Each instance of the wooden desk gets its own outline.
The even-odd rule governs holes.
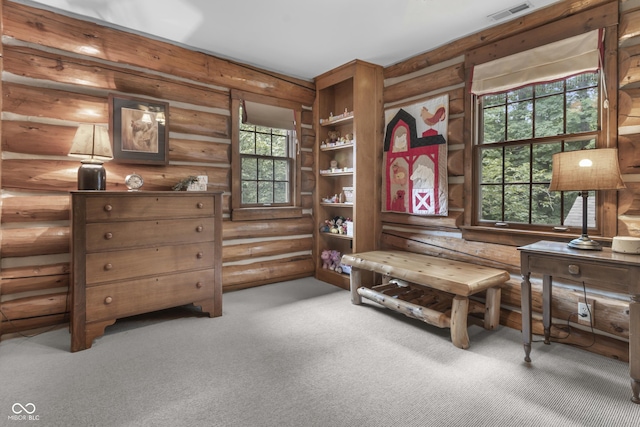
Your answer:
[[[543,274],[543,320],[545,345],[550,343],[549,339],[552,315],[551,305],[552,293],[552,277],[559,277],[577,281],[583,281],[591,287],[630,295],[629,314],[629,360],[632,394],[631,401],[640,404],[640,256],[612,252],[610,248],[605,248],[601,251],[571,249],[563,242],[540,241],[536,243],[518,248],[521,252],[522,294],[522,330],[526,363],[530,361],[532,330],[531,288],[530,275],[534,273]]]

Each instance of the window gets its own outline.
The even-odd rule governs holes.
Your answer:
[[[292,131],[284,129],[277,129],[254,125],[240,122],[239,127],[239,148],[241,163],[241,206],[255,206],[288,205],[291,200],[291,151]]]
[[[300,156],[298,138],[301,132],[301,124],[302,106],[294,102],[236,90],[231,90],[231,220],[257,220],[285,218],[297,218],[302,216],[300,188]]]
[[[553,227],[580,226],[582,222],[582,199],[577,197],[579,192],[552,192],[548,190],[551,177],[552,155],[557,152],[595,148],[598,144],[599,132],[599,86],[600,76],[598,72],[582,74],[551,83],[535,84],[497,94],[478,96],[478,141],[474,148],[478,166],[478,224],[549,230]],[[589,209],[589,227],[596,227],[596,209]],[[597,194],[590,194],[588,201],[595,205]]]
[[[580,235],[582,222],[582,199],[578,191],[548,191],[552,173],[552,155],[559,152],[598,148],[616,148],[616,83],[617,33],[616,4],[607,5],[608,12],[589,10],[494,42],[465,53],[465,67],[469,77],[470,91],[465,117],[465,128],[472,141],[465,149],[465,195],[464,224],[461,228],[464,239],[520,246],[544,239],[566,239],[571,235]],[[589,236],[599,238],[609,238],[617,234],[617,192],[608,190],[592,192],[587,199]]]

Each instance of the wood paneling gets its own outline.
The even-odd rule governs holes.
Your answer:
[[[0,293],[3,313],[11,315],[12,322],[0,322],[0,335],[68,322],[67,311],[60,289],[68,288],[69,264],[60,262],[69,252],[69,190],[75,190],[79,160],[67,156],[78,123],[109,124],[108,94],[146,98],[169,103],[169,164],[162,166],[106,162],[108,190],[126,191],[123,178],[134,171],[141,174],[145,181],[143,189],[169,191],[173,185],[191,175],[208,175],[209,190],[222,190],[225,216],[230,216],[231,131],[230,90],[235,89],[283,102],[306,106],[301,122],[312,126],[315,91],[313,83],[229,61],[159,41],[9,1],[2,0],[3,57],[0,57],[3,67],[2,95],[3,117],[0,127],[2,157],[0,171],[3,194],[0,213],[3,226],[1,253],[4,264]],[[286,278],[309,276],[314,272],[311,257],[292,258],[290,254],[311,251],[312,217],[307,213],[301,218],[276,221],[265,215],[254,217],[252,221],[224,221],[231,232],[226,238],[252,238],[256,243],[243,242],[230,246],[228,262],[258,261],[259,266],[251,270],[231,266],[234,288],[254,286]],[[301,177],[302,207],[312,209],[311,194],[314,190],[313,157],[305,152],[300,159],[306,170]],[[305,127],[299,137],[301,145],[314,149],[314,129]],[[292,245],[288,242],[291,235],[301,235]]]

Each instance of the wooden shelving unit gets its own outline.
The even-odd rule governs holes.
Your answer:
[[[380,66],[356,60],[323,74],[315,79],[317,93],[314,114],[316,129],[315,167],[316,183],[314,214],[318,226],[315,233],[316,278],[346,289],[349,289],[349,275],[322,268],[323,264],[320,257],[323,250],[336,250],[343,254],[377,249],[380,232],[380,205],[383,124],[382,101],[383,75]],[[324,221],[336,217],[342,217],[353,221],[353,236],[320,232],[320,226]],[[346,187],[353,187],[353,202],[347,204],[340,195]],[[350,136],[347,140],[330,141],[329,132],[339,132],[340,137]],[[338,195],[338,204],[324,201]],[[337,162],[336,168],[331,167],[331,160]]]

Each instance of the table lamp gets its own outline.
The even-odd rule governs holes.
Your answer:
[[[599,243],[589,238],[587,232],[587,219],[588,215],[587,204],[588,192],[592,190],[611,190],[625,188],[619,169],[618,158],[618,150],[614,148],[605,148],[601,149],[590,149],[557,153],[552,156],[552,176],[549,191],[580,191],[583,201],[582,236],[571,241],[568,246],[575,249],[596,250],[602,249]]]
[[[81,124],[76,131],[69,154],[71,156],[83,158],[82,163],[78,171],[78,190],[106,190],[106,171],[103,165],[103,161],[113,158],[107,127],[90,124]]]

